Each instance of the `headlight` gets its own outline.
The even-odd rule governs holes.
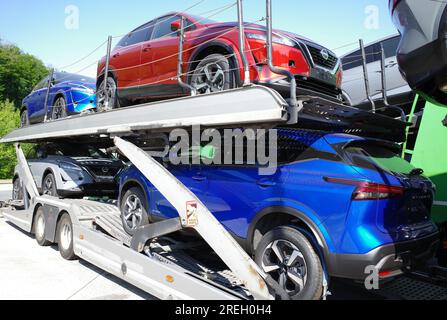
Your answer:
[[[60,168],[66,170],[82,171],[82,168],[79,166],[75,164],[68,162],[60,162],[59,165]]]
[[[273,37],[273,43],[281,44],[284,45],[288,46],[293,47],[296,45],[295,42],[285,37],[278,35],[274,34]],[[246,37],[249,39],[257,40],[267,42],[267,35],[265,34],[250,33],[246,33]]]

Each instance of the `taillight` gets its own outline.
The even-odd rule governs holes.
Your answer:
[[[352,195],[352,200],[378,200],[394,198],[402,197],[404,193],[404,188],[397,186],[393,186],[382,184],[373,183],[364,181],[335,178],[325,178],[325,181],[329,182],[334,183],[357,186]]]

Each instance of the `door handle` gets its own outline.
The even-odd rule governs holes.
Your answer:
[[[115,54],[111,57],[116,58],[120,56],[120,53],[117,53]]]
[[[274,181],[267,179],[266,179],[261,180],[257,181],[257,185],[263,188],[266,188],[276,186],[276,183]]]
[[[204,176],[195,176],[191,178],[194,180],[200,182],[202,182],[206,180],[206,177]]]
[[[149,52],[151,48],[151,45],[145,45],[143,49],[143,52]]]
[[[391,68],[397,65],[397,62],[391,62],[385,66],[387,68]]]

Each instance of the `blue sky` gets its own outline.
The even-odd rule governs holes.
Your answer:
[[[0,39],[17,45],[26,52],[34,55],[43,60],[45,64],[59,68],[71,64],[86,55],[107,39],[107,35],[121,35],[161,14],[172,11],[182,11],[200,0],[129,0],[125,1],[111,0],[16,0],[12,1],[0,0]],[[273,0],[274,27],[294,32],[307,37],[333,49],[355,42],[360,38],[368,42],[396,33],[388,13],[387,0],[312,0]],[[105,53],[105,46],[91,56],[65,70],[71,72],[79,72],[86,75],[95,76],[96,68],[93,64]],[[256,21],[265,15],[265,0],[244,0],[245,21]],[[198,14],[229,4],[233,0],[204,0],[201,4],[191,10],[191,13]],[[71,12],[65,11],[74,5],[79,11],[79,28],[66,27]],[[236,7],[228,10],[212,18],[219,21],[236,21]],[[355,48],[356,44],[336,50],[339,55]]]

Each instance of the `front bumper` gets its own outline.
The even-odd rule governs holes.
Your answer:
[[[118,195],[118,189],[116,183],[94,183],[92,184],[87,184],[79,186],[74,189],[62,189],[57,191],[60,196],[64,198],[80,198],[89,196],[92,197],[101,197],[106,196],[114,198]]]
[[[368,267],[375,266],[380,273],[387,272],[387,276],[397,275],[423,265],[429,260],[435,256],[439,243],[439,233],[435,233],[426,237],[404,242],[397,243],[381,246],[365,254],[330,254],[328,260],[329,273],[331,277],[336,277],[357,280],[363,280],[372,273],[367,272]]]
[[[297,77],[297,88],[296,92],[298,97],[303,96],[309,97],[310,96],[318,97],[337,103],[342,103],[342,98],[341,91],[336,88],[332,88],[323,84],[311,83],[305,81]],[[282,80],[265,82],[267,81],[260,81],[256,83],[273,89],[281,94],[285,98],[290,98],[290,82],[285,79]]]

